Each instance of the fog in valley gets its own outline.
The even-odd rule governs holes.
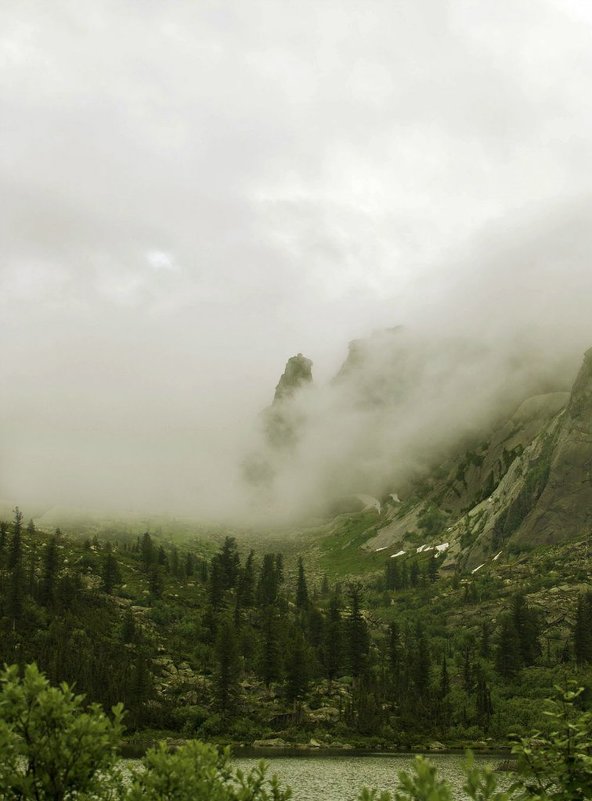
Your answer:
[[[592,295],[592,94],[592,9],[578,0],[476,4],[466,2],[284,3],[106,2],[91,7],[58,0],[48,6],[26,0],[0,7],[0,300],[2,381],[0,385],[0,502],[8,509],[17,504],[36,517],[54,509],[99,514],[164,515],[210,521],[274,525],[328,512],[342,496],[397,491],[444,453],[482,435],[530,395],[569,388],[592,337],[590,302]],[[281,411],[292,432],[288,442],[271,444],[265,430],[274,391],[288,358],[300,352],[313,361],[313,379],[285,401]]]

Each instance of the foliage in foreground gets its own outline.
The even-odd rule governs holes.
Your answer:
[[[125,775],[118,765],[117,749],[122,735],[122,706],[114,707],[110,718],[95,704],[85,709],[83,696],[75,695],[66,683],[53,688],[35,665],[28,665],[21,678],[17,667],[8,667],[0,676],[0,798],[10,801],[190,801],[289,801],[292,790],[281,787],[276,777],[268,778],[264,762],[247,773],[232,768],[228,750],[221,751],[198,741],[191,741],[171,754],[163,744],[148,751],[140,767]],[[518,741],[513,750],[518,765],[514,783],[507,789],[499,789],[497,776],[489,769],[477,767],[469,754],[465,767],[465,794],[473,801],[577,801],[592,798],[592,712],[578,712],[579,690],[558,691],[547,712],[553,723],[550,735],[539,734]],[[450,785],[438,777],[435,766],[419,756],[411,772],[399,772],[399,784],[394,796],[385,791],[363,789],[358,801],[453,801],[454,793]]]

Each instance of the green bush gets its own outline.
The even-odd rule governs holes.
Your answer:
[[[75,695],[66,684],[53,688],[35,665],[29,665],[21,678],[16,667],[7,668],[0,676],[0,798],[9,801],[289,801],[291,790],[280,786],[276,777],[268,778],[264,763],[246,773],[230,766],[229,753],[197,741],[191,741],[172,753],[162,744],[148,751],[140,766],[124,779],[117,765],[123,713],[120,706],[113,707],[111,719],[97,706],[84,707],[84,697]],[[488,768],[477,768],[469,755],[465,768],[465,794],[473,801],[583,801],[592,797],[592,712],[579,710],[581,689],[560,690],[548,708],[549,731],[518,740],[512,750],[517,762],[515,781],[507,791],[499,789],[496,775]],[[394,801],[453,801],[451,785],[438,777],[436,769],[428,760],[418,757],[411,772],[400,772]],[[364,789],[358,801],[393,801],[391,793]]]

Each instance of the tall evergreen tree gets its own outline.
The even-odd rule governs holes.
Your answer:
[[[392,622],[389,626],[388,639],[388,649],[389,671],[394,692],[397,696],[400,691],[401,683],[402,661],[402,649],[401,638],[398,626],[396,622]]]
[[[296,594],[296,607],[301,610],[306,610],[309,605],[309,598],[306,578],[304,569],[304,565],[302,557],[299,557],[298,562],[298,574]]]
[[[342,666],[343,654],[343,630],[340,605],[338,597],[334,595],[330,601],[324,635],[323,661],[327,677],[331,684],[338,675]]]
[[[308,649],[301,631],[297,628],[290,639],[288,653],[286,663],[286,697],[288,701],[293,702],[302,699],[305,695],[308,687],[309,679],[309,656]]]
[[[541,653],[541,647],[539,639],[540,633],[540,628],[537,614],[529,607],[523,594],[519,593],[514,597],[512,605],[512,616],[515,628],[519,636],[521,661],[524,666],[530,666],[534,664],[537,658]]]
[[[495,653],[495,664],[497,672],[505,679],[512,679],[518,674],[522,666],[521,645],[520,638],[512,616],[507,615],[502,621]]]
[[[239,654],[236,630],[229,616],[225,615],[219,623],[215,645],[216,665],[214,683],[216,706],[225,715],[230,715],[236,710],[239,693]]]
[[[120,583],[121,577],[117,561],[111,550],[109,549],[104,558],[101,575],[102,581],[102,588],[107,594],[111,594],[115,586]]]
[[[43,561],[43,567],[39,592],[40,603],[45,606],[51,607],[55,601],[55,594],[58,571],[58,551],[56,538],[52,537],[46,545]]]
[[[268,553],[264,555],[261,570],[257,587],[257,598],[260,606],[266,606],[274,604],[277,599],[279,586],[278,575],[276,564],[276,559],[274,554]]]
[[[149,571],[151,567],[156,561],[156,551],[153,543],[152,538],[147,531],[143,535],[140,546],[141,561],[145,569]]]
[[[361,586],[352,582],[348,589],[350,608],[347,626],[349,661],[351,672],[354,677],[359,677],[364,675],[368,669],[369,649],[370,644],[368,627],[361,610]]]
[[[592,663],[592,593],[588,592],[579,596],[577,605],[573,635],[574,653],[577,664],[582,665]]]
[[[263,616],[263,623],[259,659],[259,674],[267,687],[281,678],[282,672],[282,654],[279,624],[276,611],[271,607],[268,606],[264,611]]]
[[[22,524],[23,514],[17,506],[14,511],[13,532],[8,559],[8,569],[13,570],[17,564],[22,564]]]
[[[414,675],[413,677],[416,690],[420,697],[425,698],[429,695],[430,688],[431,666],[431,659],[429,645],[423,626],[417,623],[416,630],[416,650],[414,664]]]
[[[254,553],[251,549],[239,578],[238,594],[240,601],[240,607],[246,609],[251,608],[255,602],[255,576]]]
[[[444,655],[442,659],[440,677],[440,686],[439,688],[440,696],[443,700],[449,694],[450,690],[450,682],[447,665],[446,655]]]

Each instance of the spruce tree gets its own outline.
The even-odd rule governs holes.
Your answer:
[[[540,628],[536,612],[529,607],[523,594],[519,593],[514,597],[512,605],[512,616],[515,628],[519,636],[521,661],[524,666],[530,666],[534,664],[537,658],[541,653],[541,648],[539,639],[540,633]]]
[[[339,600],[337,596],[333,596],[330,601],[324,635],[323,661],[327,677],[331,684],[338,675],[342,666],[343,652],[343,628]]]
[[[511,616],[506,616],[502,622],[495,653],[495,664],[497,672],[505,679],[512,679],[518,674],[522,666],[521,645],[520,638],[514,622]]]
[[[309,679],[309,656],[308,649],[301,631],[297,628],[290,640],[286,665],[286,697],[288,701],[293,702],[302,699],[305,695],[308,687]]]
[[[39,592],[40,603],[45,606],[50,607],[55,603],[55,593],[58,570],[58,552],[56,538],[52,537],[46,546],[43,561],[43,567]]]
[[[282,674],[282,653],[280,637],[279,624],[276,611],[271,607],[267,607],[264,612],[259,659],[259,674],[268,689],[272,683],[279,680]]]
[[[225,715],[230,715],[235,712],[237,706],[239,694],[239,654],[236,630],[229,616],[225,615],[219,623],[215,645],[216,663],[214,682],[215,700],[217,708]]]
[[[257,596],[258,604],[263,607],[274,604],[277,599],[279,586],[277,569],[276,568],[276,559],[274,554],[268,553],[264,555],[261,570],[257,587]]]
[[[103,564],[101,576],[102,580],[102,588],[107,594],[111,594],[115,586],[120,583],[121,577],[117,561],[110,549],[105,556]]]
[[[418,623],[416,627],[416,649],[414,663],[414,675],[413,677],[416,691],[421,698],[426,698],[429,694],[430,688],[431,666],[431,659],[429,646],[423,626]]]
[[[388,661],[392,685],[395,695],[399,694],[401,682],[402,662],[402,649],[400,633],[396,622],[392,622],[389,626],[388,641]]]
[[[440,676],[440,684],[439,688],[440,696],[444,700],[450,691],[450,683],[447,665],[446,655],[444,655],[442,659],[441,669]]]
[[[348,648],[349,663],[352,675],[357,678],[364,675],[368,669],[369,649],[370,645],[368,627],[361,610],[361,587],[357,584],[350,584],[348,591],[350,609],[347,624]]]
[[[255,599],[255,577],[254,552],[251,550],[246,560],[244,567],[241,571],[238,588],[238,595],[240,602],[240,607],[246,609],[250,608],[254,605]]]
[[[151,537],[149,533],[145,532],[142,538],[140,546],[141,562],[148,572],[156,560],[156,551]]]
[[[592,593],[588,592],[579,596],[576,610],[576,614],[573,634],[574,654],[577,664],[581,666],[592,662]]]
[[[309,605],[309,600],[308,591],[302,556],[298,558],[298,574],[296,594],[296,607],[301,610],[306,610]]]

